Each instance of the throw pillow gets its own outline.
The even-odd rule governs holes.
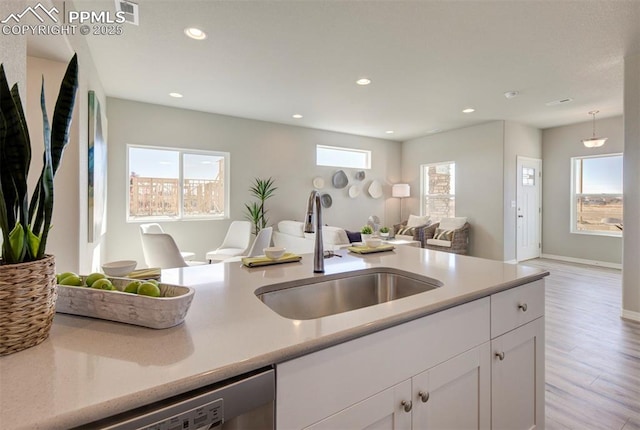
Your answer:
[[[362,241],[360,232],[354,232],[346,230],[345,231],[346,233],[350,243],[359,242],[361,242]]]
[[[410,215],[407,222],[407,227],[417,227],[429,224],[429,215],[423,216]]]
[[[439,228],[445,230],[456,230],[462,228],[467,221],[467,217],[453,217],[449,218],[441,218]]]
[[[414,236],[415,232],[415,227],[400,227],[396,233],[398,235],[403,235]]]
[[[454,234],[454,230],[446,230],[438,228],[436,228],[435,233],[433,239],[451,241],[453,241]]]

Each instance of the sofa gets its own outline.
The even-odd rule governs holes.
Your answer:
[[[277,225],[277,229],[273,233],[273,241],[274,245],[284,247],[289,252],[298,254],[313,253],[315,245],[315,233],[304,233],[304,222],[289,220],[282,220]],[[323,247],[326,252],[328,250],[333,251],[351,246],[349,239],[346,232],[343,228],[330,226],[322,226],[323,242]]]

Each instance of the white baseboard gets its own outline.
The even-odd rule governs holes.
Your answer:
[[[516,264],[518,263],[516,259],[514,259],[510,260],[504,261],[504,263],[509,264]]]
[[[623,309],[621,314],[621,318],[632,321],[636,322],[640,322],[640,312],[631,311]]]
[[[610,268],[617,269],[622,269],[622,264],[592,260],[570,257],[547,254],[541,254],[541,258],[551,259],[556,260],[569,262],[581,264],[597,266]]]

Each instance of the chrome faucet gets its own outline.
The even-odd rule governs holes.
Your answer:
[[[315,203],[315,219],[316,223],[315,234],[314,261],[314,273],[324,273],[324,256],[322,232],[322,214],[320,193],[314,189],[309,196],[307,211],[307,214],[304,232],[313,234],[314,230],[313,224],[314,208]]]

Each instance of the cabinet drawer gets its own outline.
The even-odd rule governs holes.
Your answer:
[[[544,281],[543,279],[495,294],[491,296],[491,337],[494,338],[498,336],[544,315]]]

